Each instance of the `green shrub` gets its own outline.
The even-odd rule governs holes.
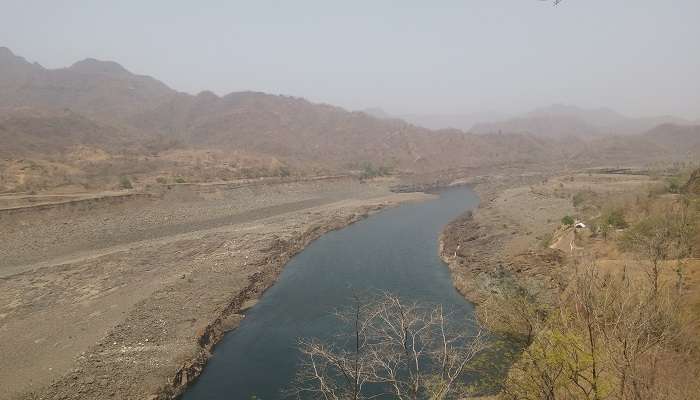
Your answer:
[[[280,166],[277,170],[277,175],[281,177],[289,177],[291,174],[290,170],[288,166]]]
[[[121,188],[124,189],[131,189],[134,187],[133,186],[130,180],[127,176],[121,176],[120,179],[119,183]]]
[[[574,218],[568,215],[564,217],[563,217],[561,221],[563,225],[571,226],[574,225],[575,221]]]
[[[552,243],[553,237],[553,233],[549,232],[543,235],[540,240],[540,246],[543,248],[548,248]]]
[[[362,168],[361,177],[361,178],[366,179],[378,176],[378,172],[376,168],[374,167],[372,163],[368,162],[364,162],[361,167]]]
[[[667,190],[669,193],[673,193],[675,194],[680,193],[681,188],[682,186],[678,179],[679,178],[673,178],[668,180]]]
[[[366,161],[361,164],[361,172],[360,177],[363,179],[367,179],[375,177],[385,176],[391,174],[391,169],[386,166],[382,166],[376,167],[370,162]]]
[[[572,201],[574,207],[578,207],[583,204],[583,203],[585,200],[585,193],[583,192],[578,192],[573,196]]]
[[[605,241],[607,241],[608,238],[610,233],[610,225],[606,223],[604,223],[599,226],[599,230],[600,234]]]
[[[177,177],[174,179],[175,183],[184,183],[187,181],[182,177]]]
[[[598,234],[601,233],[601,227],[599,222],[594,220],[588,223],[588,226],[591,232],[590,237],[594,238],[598,237]]]
[[[605,219],[606,223],[611,226],[618,229],[623,229],[628,227],[628,223],[625,219],[624,210],[620,208],[612,210],[608,213]]]

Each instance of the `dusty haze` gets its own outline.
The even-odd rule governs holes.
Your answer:
[[[483,353],[447,347],[474,343],[468,336],[453,341],[416,335],[442,329],[441,307],[418,319],[392,305],[375,315],[369,305],[355,309],[393,323],[393,310],[421,346],[428,372],[386,348],[376,320],[362,321],[362,347],[351,358],[364,363],[345,376],[359,377],[374,391],[397,376],[419,377],[418,396],[439,393],[447,398],[475,398],[452,390],[536,389],[518,398],[618,395],[620,399],[696,400],[700,391],[700,59],[700,0],[564,0],[556,7],[553,0],[335,1],[171,1],[0,0],[0,400],[68,399],[73,400],[192,399],[202,390],[206,399],[271,395],[210,390],[205,383],[234,376],[276,391],[291,376],[277,368],[297,361],[288,344],[312,333],[320,349],[344,349],[343,343],[323,345],[338,330],[320,314],[347,307],[335,301],[400,287],[401,304],[427,300],[451,310],[442,331],[472,334],[460,324],[473,316],[489,316],[488,337],[509,338]],[[321,259],[305,256],[284,275],[287,262],[315,240],[391,206],[424,201],[433,203],[392,211],[350,233],[314,243]],[[230,330],[255,343],[217,345]],[[246,368],[246,374],[216,366],[233,362]],[[277,281],[284,288],[255,305]],[[479,310],[476,315],[447,281],[449,272],[455,289]],[[447,362],[445,370],[434,371],[436,353]],[[436,195],[443,187],[464,186],[442,197]],[[341,374],[328,370],[315,375],[332,378]],[[181,397],[203,372],[197,388]],[[591,264],[600,274],[581,274]]]
[[[88,57],[118,61],[131,71],[156,76],[175,89],[192,93],[207,89],[223,94],[233,91],[252,90],[293,95],[354,109],[379,107],[393,115],[420,114],[426,115],[494,112],[515,114],[553,103],[574,104],[585,107],[608,106],[631,116],[672,114],[692,119],[700,117],[700,79],[696,76],[700,65],[700,27],[697,23],[700,3],[693,0],[681,0],[670,3],[651,0],[567,0],[558,6],[534,0],[484,1],[445,1],[439,6],[415,1],[359,1],[343,4],[323,1],[209,2],[195,9],[183,2],[162,1],[113,3],[3,0],[0,32],[1,44],[48,68],[64,67]]]

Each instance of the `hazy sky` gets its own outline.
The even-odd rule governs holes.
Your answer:
[[[86,57],[114,60],[136,73],[152,75],[176,89],[194,93],[207,88],[221,95],[232,91],[251,90],[294,95],[355,109],[378,106],[394,114],[416,113],[433,114],[491,111],[518,112],[553,103],[566,103],[589,107],[608,106],[631,115],[674,114],[700,118],[700,0],[566,0],[559,6],[537,0],[343,1],[324,0],[252,1],[156,1],[0,0],[0,43],[26,58],[51,68],[64,67]]]

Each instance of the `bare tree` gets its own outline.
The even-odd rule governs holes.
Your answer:
[[[299,398],[334,400],[360,400],[383,396],[401,400],[413,400],[424,399],[437,400],[455,397],[464,394],[467,390],[463,382],[464,374],[471,369],[471,363],[486,347],[483,333],[477,329],[473,335],[465,335],[462,331],[465,327],[457,327],[448,320],[441,306],[425,307],[415,303],[405,303],[397,296],[385,294],[379,300],[369,303],[361,303],[358,299],[352,312],[340,314],[340,318],[349,328],[341,345],[324,344],[316,340],[302,341],[300,346],[303,358],[292,392]]]
[[[511,368],[503,389],[503,397],[511,400],[536,399],[626,399],[638,400],[667,399],[692,399],[700,384],[697,375],[697,358],[689,324],[683,317],[680,294],[665,284],[655,289],[643,282],[636,282],[628,278],[603,274],[592,264],[575,274],[560,300],[557,310],[553,311]],[[515,315],[518,310],[503,310]]]
[[[539,331],[546,326],[546,321],[551,310],[550,306],[544,302],[536,292],[513,282],[505,281],[481,304],[478,310],[480,321],[492,332],[514,337],[526,346],[530,345]]]
[[[637,223],[625,233],[622,239],[622,247],[627,250],[631,250],[645,259],[648,263],[647,273],[654,291],[658,291],[663,266],[666,261],[675,259],[677,263],[677,272],[679,276],[677,287],[682,287],[683,260],[693,254],[698,223],[698,214],[687,197],[681,197],[677,202],[668,206],[664,210],[653,213]]]
[[[694,204],[688,196],[682,196],[677,203],[675,216],[673,226],[676,240],[675,247],[675,255],[677,263],[676,271],[677,275],[677,281],[676,286],[679,291],[683,289],[685,260],[693,256],[698,237],[699,215],[696,204]]]
[[[668,260],[672,253],[675,242],[673,235],[674,231],[672,223],[672,218],[668,215],[659,215],[661,214],[648,217],[634,225],[625,235],[622,240],[623,249],[632,250],[646,259],[649,263],[647,272],[652,288],[654,292],[658,291],[660,282],[661,268],[664,261]]]

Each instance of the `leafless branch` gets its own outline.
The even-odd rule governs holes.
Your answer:
[[[300,397],[304,396],[316,399],[342,399],[363,400],[382,395],[389,395],[397,399],[443,399],[454,394],[461,386],[461,380],[475,358],[487,346],[483,333],[479,331],[467,336],[447,318],[441,306],[425,307],[415,303],[405,303],[399,297],[386,293],[376,301],[362,305],[358,299],[352,311],[340,318],[349,326],[344,347],[334,347],[311,340],[299,343],[304,360],[299,371],[293,392]],[[371,384],[372,390],[365,390]]]

